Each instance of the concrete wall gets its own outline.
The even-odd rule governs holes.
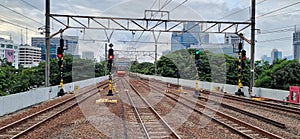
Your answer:
[[[36,89],[25,92],[0,97],[0,116],[11,113],[30,106],[37,104],[56,97],[59,90],[59,86],[50,86],[52,87],[40,88]],[[101,77],[95,78],[69,83],[64,85],[64,88],[65,92],[69,92],[73,91],[75,86],[80,86],[78,87],[83,88],[85,87],[105,80],[108,79],[108,76],[105,76]]]
[[[253,87],[252,97],[253,96],[268,98],[278,100],[286,100],[286,98],[289,94],[289,91],[284,90],[280,90],[263,88],[259,88]],[[220,83],[204,82],[200,81],[199,83],[199,87],[204,89],[212,91],[216,89],[217,87],[222,88],[228,93],[230,94],[234,94],[237,90],[237,85],[221,84]],[[152,78],[157,80],[161,80],[161,81],[170,83],[177,84],[177,78],[171,78],[156,76],[147,75],[137,74],[137,76],[144,78]],[[195,80],[193,80],[179,79],[179,83],[184,86],[195,88]],[[247,97],[249,97],[248,91],[248,87],[246,86],[244,86],[242,90]]]

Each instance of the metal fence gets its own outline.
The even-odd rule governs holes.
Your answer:
[[[267,98],[279,100],[286,100],[289,94],[289,91],[283,90],[269,89],[265,88],[261,88],[253,87],[252,96],[262,97]],[[237,85],[222,84],[220,83],[206,82],[200,81],[199,83],[199,87],[204,89],[212,91],[216,91],[216,89],[220,89],[217,91],[221,91],[221,88],[224,92],[225,91],[230,94],[233,94],[238,90]],[[177,84],[178,80],[177,78],[170,78],[158,76],[155,76],[138,74],[136,75],[142,78],[150,78],[163,81],[163,82],[174,83],[172,84]],[[183,86],[191,87],[194,88],[195,86],[195,80],[193,80],[179,79],[179,83]],[[242,89],[243,93],[244,91],[245,96],[249,97],[248,90],[248,86],[244,86]]]
[[[50,86],[52,87],[41,88],[35,89],[25,92],[0,97],[0,116],[14,112],[25,108],[34,105],[51,99],[57,97],[57,93],[59,90],[59,86]],[[83,88],[90,85],[95,84],[98,82],[104,81],[104,80],[108,79],[108,76],[104,76],[102,77],[95,78],[69,83],[64,85],[64,88],[65,92],[70,92],[74,90],[76,85],[77,87]]]

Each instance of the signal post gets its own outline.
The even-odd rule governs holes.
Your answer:
[[[199,90],[199,80],[198,82],[199,78],[198,72],[200,65],[200,50],[196,50],[195,54],[195,58],[196,70],[196,81],[195,90],[195,94],[193,94],[197,97],[201,96],[200,95]]]
[[[245,67],[246,53],[245,49],[244,51],[243,48],[243,44],[241,41],[238,46],[238,59],[237,63],[238,75],[238,90],[239,91],[235,92],[235,94],[240,96],[244,96],[244,93],[241,88],[242,88],[243,84],[242,83],[242,75],[244,71]]]
[[[108,97],[98,99],[97,101],[96,99],[96,104],[107,103],[117,103],[117,99],[114,99],[113,91],[113,87],[112,72],[112,68],[114,56],[114,50],[112,49],[113,45],[114,44],[109,44],[110,49],[108,51],[108,62],[107,66],[109,71],[109,89],[107,94],[106,96]]]
[[[114,52],[113,48],[112,50],[113,44],[109,44],[110,50],[109,48],[108,57],[108,62],[109,76],[109,90],[107,96],[113,96],[112,89],[113,91],[112,77],[112,73],[111,75],[112,70],[112,66],[114,57],[113,50]]]
[[[63,57],[64,47],[63,49],[64,45],[64,41],[61,35],[60,43],[60,47],[57,48],[57,52],[58,64],[59,69],[58,69],[60,73],[60,82],[59,87],[60,89],[58,93],[58,96],[63,96],[65,93],[63,88],[64,84],[63,79],[63,74],[64,70],[63,63],[64,58]]]

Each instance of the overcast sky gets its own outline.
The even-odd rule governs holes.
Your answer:
[[[188,0],[182,5],[175,9],[173,8],[186,0],[134,0],[130,1],[122,0],[51,0],[51,13],[61,14],[84,15],[100,16],[123,17],[136,17],[143,18],[145,9],[157,9],[161,6],[170,1],[162,10],[170,11],[171,19],[211,20],[234,21],[246,21],[250,19],[249,8],[251,0]],[[300,1],[294,0],[257,0],[257,24],[256,28],[260,30],[256,36],[257,43],[256,46],[256,54],[255,59],[260,59],[262,55],[266,55],[270,56],[273,48],[277,48],[279,51],[283,51],[283,56],[288,56],[293,55],[292,37],[296,24],[300,31]],[[44,14],[45,0],[0,0],[0,37],[9,38],[10,34],[15,43],[21,43],[21,28],[23,31],[23,42],[25,43],[26,39],[25,34],[27,26],[28,38],[27,42],[30,43],[30,37],[41,36],[37,29],[44,26],[45,18]],[[127,49],[132,46],[138,50],[154,50],[153,44],[131,44],[118,42],[118,40],[136,40],[142,34],[138,32],[134,35],[130,32],[121,32],[115,31],[112,36],[112,41],[115,45],[115,49]],[[98,30],[74,30],[71,29],[64,32],[65,35],[79,35],[80,39],[91,40],[102,40],[106,39],[104,31]],[[80,47],[80,51],[91,50],[98,56],[103,54],[103,42],[82,41]],[[138,41],[153,41],[153,34],[145,32]],[[170,42],[171,33],[162,33],[158,41]],[[61,28],[56,21],[51,21],[51,34],[57,31]],[[170,48],[170,44],[159,45],[159,53]],[[215,34],[211,34],[211,42],[223,41],[219,39],[214,39]],[[250,40],[250,28],[243,32]],[[249,45],[246,45],[247,53],[249,57]],[[145,59],[151,59],[151,57],[145,57]]]

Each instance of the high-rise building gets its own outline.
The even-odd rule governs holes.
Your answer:
[[[264,55],[261,57],[261,61],[263,62],[267,61],[270,65],[272,62],[271,57],[266,56],[268,55]]]
[[[79,50],[78,39],[80,37],[76,36],[63,36],[63,37],[66,42],[67,39],[68,43],[64,45],[68,45],[68,50],[65,50],[65,53],[73,55],[73,56],[78,55],[78,48]],[[42,60],[46,60],[46,53],[45,38],[43,37],[33,37],[31,43],[32,41],[32,46],[35,46],[41,48],[41,58]],[[56,58],[57,48],[58,47],[60,46],[60,39],[61,38],[58,37],[50,39],[50,58]]]
[[[294,59],[300,62],[300,31],[296,31],[293,35],[293,39],[294,53]]]
[[[64,40],[67,40],[68,41],[67,46],[68,44],[68,50],[63,51],[68,54],[70,54],[74,56],[74,55],[78,55],[79,48],[79,44],[78,43],[79,37],[77,36],[63,36]]]
[[[273,49],[271,53],[271,60],[272,62],[277,59],[282,59],[282,52],[277,50],[278,49]]]
[[[38,65],[41,60],[41,48],[37,47],[35,47],[27,45],[20,45],[19,48],[19,64],[23,65],[25,67],[33,67]]]
[[[41,58],[42,60],[46,60],[46,51],[45,38],[43,37],[33,37],[31,43],[32,43],[31,45],[36,47],[41,48]],[[53,38],[51,39],[50,40],[50,59],[52,58],[56,58],[57,48],[58,47],[60,46],[60,38]]]
[[[199,44],[200,34],[200,29],[199,25],[193,22],[188,22],[184,24],[183,29],[183,33],[172,33],[171,42],[171,51],[174,51],[182,49],[189,48],[192,46],[190,45],[197,45]],[[203,37],[203,39],[207,39],[207,37]]]
[[[4,57],[7,61],[12,63],[12,67],[13,66],[18,69],[19,57],[19,48],[17,44],[16,44],[11,40],[7,40],[3,38],[0,38],[0,59],[4,59]]]
[[[182,49],[184,49],[184,47],[181,43],[182,34],[180,33],[174,32],[176,33],[172,33],[171,42],[171,50],[172,52],[175,51]]]

